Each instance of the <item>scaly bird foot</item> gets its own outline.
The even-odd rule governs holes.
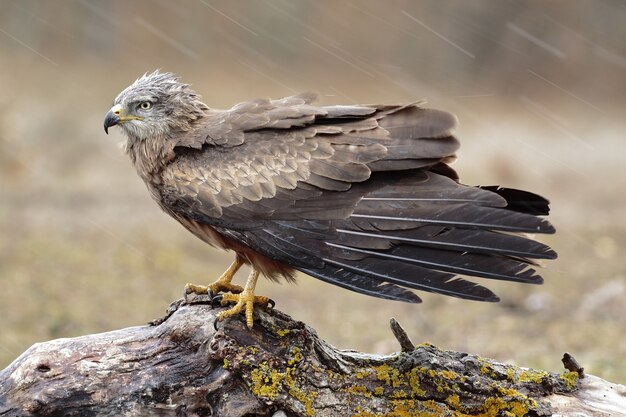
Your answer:
[[[256,296],[250,289],[244,289],[244,291],[238,294],[227,293],[220,296],[220,301],[222,305],[226,305],[229,303],[236,303],[233,307],[227,310],[220,312],[217,317],[218,321],[228,318],[240,313],[241,311],[245,309],[246,323],[248,328],[253,328],[253,309],[255,304],[266,308],[269,306],[274,307],[275,302],[269,298],[264,296]]]
[[[208,285],[198,285],[190,283],[186,283],[184,290],[184,298],[185,302],[188,302],[188,295],[191,294],[199,294],[197,295],[207,294],[211,300],[213,298],[220,292],[226,292],[239,293],[243,291],[243,289],[240,285],[231,284],[233,277],[243,264],[243,261],[237,256],[235,260],[216,282]]]
[[[211,284],[207,285],[198,285],[190,283],[187,283],[184,288],[184,296],[185,302],[188,302],[188,294],[195,294],[200,295],[207,294],[209,299],[213,299],[215,296],[221,292],[225,292],[240,293],[243,291],[243,287],[226,281],[221,279],[220,279],[215,282]]]

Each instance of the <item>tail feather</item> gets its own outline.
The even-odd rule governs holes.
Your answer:
[[[434,249],[452,250],[463,252],[503,255],[534,259],[556,259],[556,253],[548,246],[536,241],[514,235],[499,233],[487,230],[476,230],[453,228],[442,226],[424,226],[419,228],[386,232],[379,231],[375,232],[350,229],[337,229],[338,235],[336,242],[364,248],[389,249],[393,245],[401,243],[427,247]]]
[[[385,202],[371,202],[373,203],[360,205],[350,217],[376,219],[383,222],[387,220],[394,222],[402,221],[413,223],[415,228],[420,225],[444,225],[452,227],[472,228],[524,233],[554,233],[555,229],[545,220],[518,212],[504,210],[497,212],[490,208],[485,209],[479,206],[472,206],[464,204],[457,204],[440,207],[426,207],[416,204],[405,204],[392,210],[389,204]]]
[[[379,298],[414,303],[420,303],[421,299],[413,292],[402,287],[388,282],[383,282],[379,280],[373,280],[371,276],[355,273],[339,266],[328,263],[322,268],[297,268],[301,271],[305,273],[321,280],[346,289],[359,293]]]
[[[334,259],[324,259],[327,263],[344,268],[358,274],[374,279],[399,285],[408,288],[477,301],[498,301],[498,297],[488,289],[482,286],[458,277],[453,274],[429,269],[418,266],[391,260],[383,260],[372,258],[366,258],[358,261],[345,260],[341,262]]]
[[[478,188],[490,191],[504,198],[507,202],[507,209],[532,215],[548,215],[550,210],[548,200],[536,194],[526,191],[496,186],[482,186]]]
[[[458,252],[436,250],[425,248],[418,248],[406,245],[399,245],[391,250],[385,251],[359,248],[331,243],[327,243],[332,247],[341,249],[349,254],[351,260],[365,259],[370,257],[394,260],[400,262],[418,265],[425,268],[465,275],[501,280],[538,284],[543,282],[541,277],[526,263],[511,258]]]

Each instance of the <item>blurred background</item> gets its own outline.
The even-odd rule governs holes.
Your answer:
[[[399,350],[387,324],[394,315],[417,343],[428,341],[442,348],[470,352],[504,361],[561,372],[561,355],[568,350],[591,373],[622,383],[626,381],[626,144],[626,4],[622,1],[345,1],[271,1],[243,2],[204,0],[114,1],[77,0],[61,2],[1,0],[0,9],[0,369],[35,342],[143,324],[163,313],[169,302],[180,297],[185,282],[211,283],[233,258],[206,246],[157,209],[119,145],[123,138],[117,128],[107,137],[102,130],[103,117],[117,93],[146,71],[160,69],[176,72],[195,88],[211,107],[222,108],[255,97],[279,97],[307,90],[319,91],[322,104],[393,103],[426,99],[429,106],[454,111],[461,121],[457,135],[463,144],[456,167],[465,184],[499,184],[532,190],[552,200],[551,220],[558,229],[557,235],[540,238],[558,251],[561,257],[542,272],[547,282],[541,287],[488,282],[503,300],[498,304],[483,304],[424,294],[421,306],[366,298],[301,275],[298,285],[262,283],[258,292],[275,299],[280,309],[316,328],[322,337],[336,346],[383,354]]]

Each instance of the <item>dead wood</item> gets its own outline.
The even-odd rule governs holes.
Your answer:
[[[582,380],[576,371],[557,374],[502,364],[471,354],[441,350],[430,344],[414,345],[397,322],[392,326],[402,346],[401,353],[383,356],[336,349],[319,338],[313,329],[276,310],[256,313],[254,330],[249,331],[240,317],[213,326],[217,310],[205,304],[180,305],[177,301],[166,317],[154,324],[68,339],[60,339],[34,345],[0,373],[0,416],[216,416],[229,417],[252,416],[474,416],[547,416],[551,415],[610,416],[626,415],[626,387],[588,375]]]

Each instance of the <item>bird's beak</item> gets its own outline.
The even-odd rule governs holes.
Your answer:
[[[108,135],[108,128],[125,122],[131,120],[143,120],[143,117],[132,115],[126,115],[121,105],[117,104],[110,109],[105,116],[104,123],[104,130]]]
[[[110,109],[105,116],[104,123],[104,129],[106,134],[108,134],[108,128],[116,125],[121,122],[121,117],[123,114],[123,110],[121,105],[117,104]]]

